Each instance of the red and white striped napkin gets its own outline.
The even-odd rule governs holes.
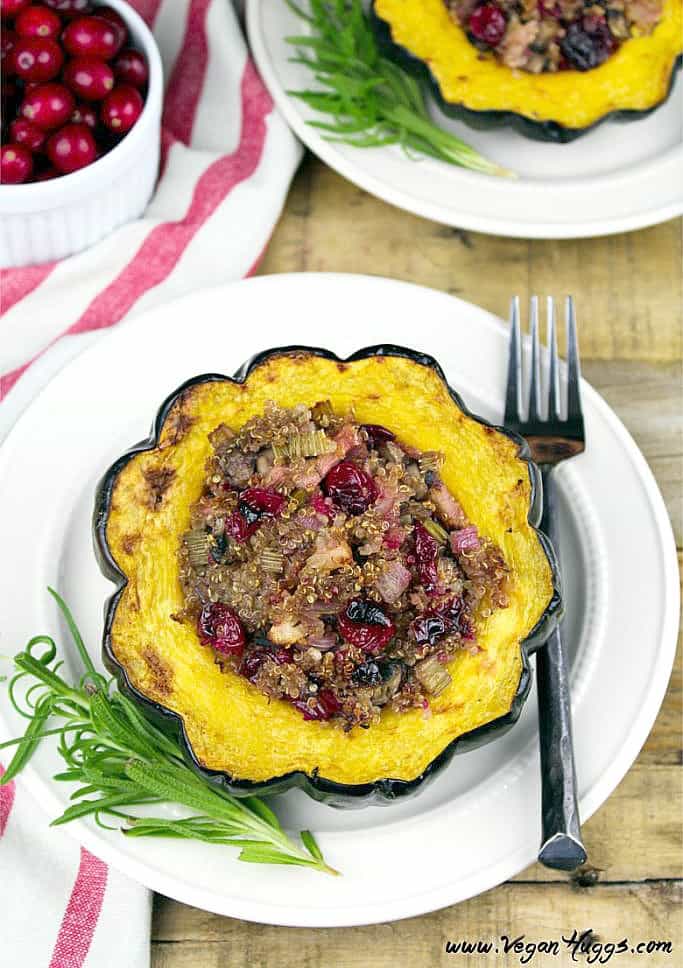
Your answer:
[[[165,63],[166,90],[163,119],[162,173],[155,195],[144,218],[121,228],[92,248],[61,262],[0,272],[0,442],[24,408],[54,373],[111,325],[192,290],[247,276],[255,269],[279,215],[301,150],[278,114],[250,58],[231,0],[130,0],[154,31]],[[150,894],[82,849],[60,828],[49,829],[48,819],[19,784],[0,788],[0,922],[2,929],[1,965],[42,968],[141,968],[149,964]]]

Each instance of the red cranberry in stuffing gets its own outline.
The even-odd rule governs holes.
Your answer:
[[[10,18],[16,16],[18,13],[29,5],[30,0],[0,0],[0,13],[3,18]]]
[[[311,720],[324,721],[328,720],[339,711],[341,707],[336,697],[332,691],[328,689],[321,689],[313,700],[308,701],[301,699],[292,701],[292,705],[300,711],[303,715],[304,720],[313,721]]]
[[[198,620],[198,632],[201,643],[212,647],[220,653],[240,656],[244,649],[246,638],[243,627],[235,611],[223,602],[205,603]]]
[[[74,106],[74,101],[73,97],[67,88],[60,84],[54,83],[49,83],[32,88],[26,93],[20,108],[20,114],[25,118],[44,130],[50,130],[60,126],[70,119]]]
[[[411,624],[411,630],[418,644],[425,644],[434,645],[443,635],[457,632],[466,640],[471,641],[474,637],[474,630],[469,620],[465,615],[464,602],[461,597],[455,596],[413,620]]]
[[[380,606],[362,599],[355,599],[350,602],[344,611],[337,616],[337,625],[339,633],[346,641],[370,654],[376,654],[382,651],[395,633],[395,625]]]
[[[258,519],[250,522],[238,511],[234,511],[227,519],[225,525],[225,533],[231,538],[239,543],[244,543],[255,533],[258,528]]]
[[[118,52],[122,43],[121,33],[117,26],[105,19],[97,16],[87,15],[75,19],[70,22],[62,34],[62,43],[67,52],[75,57],[90,57],[111,60]]]
[[[368,442],[372,448],[377,449],[381,443],[395,440],[395,434],[383,426],[375,424],[363,424],[362,428],[368,436]]]
[[[325,516],[329,521],[333,520],[336,515],[336,511],[332,506],[331,501],[323,496],[320,492],[316,491],[311,497],[310,504],[313,509],[317,513]]]
[[[591,70],[604,62],[616,48],[617,43],[610,31],[605,19],[597,16],[584,16],[582,20],[571,23],[566,29],[565,35],[559,41],[560,49],[572,67],[581,71]]]
[[[334,504],[347,514],[356,515],[364,512],[376,501],[378,494],[377,489],[372,477],[362,469],[349,461],[342,461],[329,471],[322,483],[323,492],[332,500]]]
[[[129,85],[121,85],[114,88],[104,100],[101,107],[100,116],[103,123],[107,128],[116,134],[123,134],[129,131],[138,120],[143,110],[144,104],[142,97],[137,89]]]
[[[22,144],[11,143],[1,146],[0,151],[0,184],[19,184],[27,181],[33,171],[33,160],[31,151]]]
[[[440,592],[441,586],[438,575],[437,564],[439,544],[426,530],[422,524],[417,523],[414,530],[415,556],[420,581],[428,595]]]
[[[276,517],[282,513],[287,502],[285,497],[276,491],[268,488],[252,487],[241,492],[239,501],[240,509],[247,518],[254,515],[259,518],[263,516]]]
[[[17,118],[10,124],[10,137],[13,142],[23,145],[28,149],[33,152],[39,151],[45,142],[46,134],[47,133],[31,122],[23,118]]]
[[[93,136],[89,128],[82,124],[69,124],[59,130],[51,136],[47,143],[46,152],[54,167],[64,174],[72,173],[94,162],[97,156],[97,147]]]
[[[468,23],[468,30],[470,34],[479,44],[492,48],[496,47],[504,36],[507,24],[505,16],[501,9],[493,3],[485,3],[480,6],[476,7],[470,16]]]
[[[54,39],[38,37],[18,38],[10,55],[13,68],[16,75],[25,81],[42,83],[51,80],[59,74],[64,60],[62,49]]]
[[[42,5],[34,5],[26,8],[16,17],[15,28],[18,35],[26,38],[30,37],[55,38],[59,35],[62,25],[62,21],[56,12]]]
[[[265,661],[269,659],[279,665],[290,664],[293,660],[291,655],[286,649],[272,649],[256,647],[250,649],[244,656],[240,665],[239,673],[253,683]]]
[[[141,52],[132,48],[126,48],[120,52],[113,64],[114,73],[117,80],[124,84],[129,84],[139,89],[144,89],[148,82],[149,71],[146,59]]]
[[[81,98],[88,101],[101,100],[114,88],[114,77],[112,69],[106,62],[93,58],[75,58],[67,63],[63,75],[65,84],[76,94]]]

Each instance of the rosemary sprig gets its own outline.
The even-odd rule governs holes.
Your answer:
[[[308,0],[308,10],[304,10],[292,0],[283,0],[308,26],[310,34],[285,38],[297,51],[291,61],[311,69],[320,90],[288,91],[314,110],[332,116],[330,122],[310,121],[310,125],[327,133],[329,141],[340,141],[362,148],[398,144],[407,151],[430,156],[454,165],[491,175],[512,176],[511,172],[484,157],[456,136],[435,124],[430,117],[422,87],[418,81],[403,71],[381,53],[368,15],[363,8],[362,0]]]
[[[14,708],[29,721],[23,737],[0,744],[0,749],[17,747],[0,784],[9,783],[26,765],[42,740],[55,735],[66,768],[53,779],[80,784],[71,797],[73,803],[51,825],[58,825],[91,815],[99,825],[111,830],[102,817],[114,817],[123,833],[129,837],[151,836],[190,839],[240,848],[239,859],[247,862],[297,865],[332,874],[339,873],[326,864],[311,832],[302,831],[300,845],[287,836],[273,810],[258,797],[237,798],[200,778],[186,763],[178,744],[144,717],[134,703],[113,688],[113,683],[96,670],[68,607],[54,589],[49,589],[67,622],[84,670],[77,686],[72,686],[61,676],[55,641],[47,635],[35,636],[13,660],[17,671],[9,681],[8,696]],[[182,820],[129,814],[129,808],[174,802],[193,812]],[[26,680],[34,680],[25,691],[21,702],[17,695],[18,685]]]

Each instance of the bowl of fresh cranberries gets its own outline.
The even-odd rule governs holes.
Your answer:
[[[149,202],[158,174],[162,94],[162,66],[156,43],[141,17],[123,0],[109,0],[106,4],[93,0],[0,0],[2,72],[2,122],[0,152],[0,267],[9,267],[40,263],[62,258],[94,244],[119,226],[140,216]]]

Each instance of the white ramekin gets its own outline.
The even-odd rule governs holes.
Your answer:
[[[0,186],[0,268],[17,267],[60,259],[94,244],[117,227],[138,217],[145,209],[153,192],[158,172],[163,84],[161,59],[153,36],[141,17],[123,0],[106,0],[120,12],[128,25],[133,45],[144,52],[149,65],[150,77],[146,101],[143,112],[135,125],[115,148],[91,165],[76,172],[44,182]]]

